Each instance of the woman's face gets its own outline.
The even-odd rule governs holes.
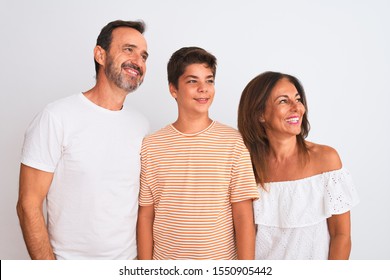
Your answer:
[[[270,95],[266,103],[265,111],[260,120],[264,125],[266,131],[267,137],[274,136],[280,137],[291,136],[295,136],[300,134],[301,130],[302,119],[305,112],[305,108],[301,101],[301,97],[296,88],[287,78],[283,78],[277,82]]]

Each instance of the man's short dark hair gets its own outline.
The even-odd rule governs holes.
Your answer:
[[[119,27],[127,27],[132,28],[138,31],[142,34],[144,33],[146,27],[144,22],[140,20],[138,21],[129,21],[117,20],[109,23],[105,26],[102,29],[97,39],[96,47],[97,46],[99,45],[101,47],[106,51],[109,51],[110,46],[112,39],[112,34],[113,30]],[[98,75],[99,67],[100,67],[99,63],[95,60],[95,67],[96,75]]]

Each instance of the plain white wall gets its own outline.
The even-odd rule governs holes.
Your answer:
[[[389,118],[390,36],[390,4],[387,0],[353,1],[334,0],[323,1],[297,0],[257,1],[253,0],[225,1],[200,0],[194,1],[168,0],[163,1],[97,0],[71,0],[63,1],[41,0],[1,0],[0,5],[0,80],[0,194],[0,259],[28,259],[15,211],[18,188],[19,159],[25,129],[35,114],[51,101],[89,89],[94,83],[94,68],[92,52],[98,33],[105,24],[116,19],[134,20],[143,19],[147,25],[145,36],[148,41],[150,55],[146,79],[140,89],[128,97],[126,103],[145,113],[155,130],[175,120],[176,106],[168,91],[166,75],[166,64],[171,54],[180,47],[193,45],[205,48],[218,58],[216,84],[217,94],[210,113],[213,118],[235,127],[239,97],[245,85],[256,75],[267,70],[286,72],[296,76],[301,80],[307,92],[312,129],[308,140],[329,145],[337,149],[346,168],[351,171],[362,201],[352,212],[352,234],[353,240],[352,259],[390,259],[389,224],[390,203],[389,164],[390,153]]]

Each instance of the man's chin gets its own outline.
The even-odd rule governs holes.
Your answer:
[[[142,84],[143,80],[141,80],[136,83],[133,83],[129,84],[131,83],[124,85],[122,84],[121,88],[125,90],[128,94],[137,90],[141,84]]]

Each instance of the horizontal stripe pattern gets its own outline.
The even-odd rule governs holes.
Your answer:
[[[186,135],[179,132],[170,125],[149,136],[144,140],[141,152],[141,176],[140,205],[154,205],[155,213],[155,218],[153,230],[154,242],[154,259],[236,259],[236,253],[231,203],[259,197],[257,190],[249,154],[237,130],[214,121],[208,129],[198,134]]]

